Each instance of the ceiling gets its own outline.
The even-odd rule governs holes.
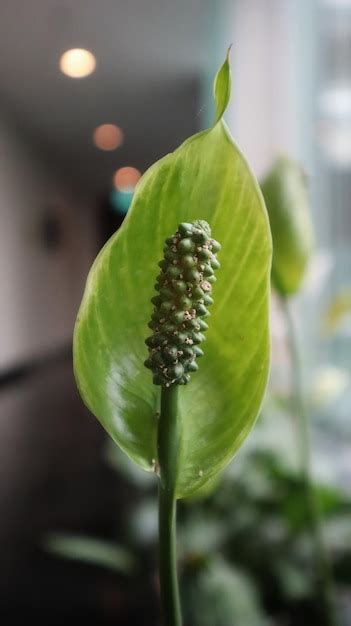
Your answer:
[[[2,0],[0,7],[0,84],[2,104],[66,167],[80,183],[96,191],[104,190],[110,185],[112,172],[121,165],[134,165],[142,169],[173,148],[199,125],[199,86],[209,52],[210,0],[29,0]],[[90,49],[97,57],[97,69],[91,76],[77,80],[66,77],[58,69],[59,58],[64,51],[74,46]],[[117,123],[125,132],[125,142],[121,148],[111,153],[101,152],[92,145],[92,129],[104,122]]]

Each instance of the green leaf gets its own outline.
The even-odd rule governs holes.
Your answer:
[[[160,389],[152,384],[151,373],[142,365],[148,353],[144,340],[150,333],[147,325],[152,311],[151,298],[165,239],[175,232],[179,223],[202,219],[209,221],[213,236],[223,245],[219,257],[221,264],[214,290],[215,302],[211,308],[211,315],[199,371],[192,375],[190,383],[179,390],[179,423],[182,443],[179,450],[179,469],[177,481],[177,497],[189,496],[214,477],[229,461],[249,433],[257,417],[266,385],[269,363],[269,283],[271,252],[271,241],[268,221],[260,189],[242,154],[233,141],[221,116],[213,127],[190,138],[176,150],[153,165],[140,180],[130,210],[122,227],[103,248],[90,271],[74,334],[74,364],[76,379],[83,399],[117,444],[140,466],[151,471],[157,467],[157,417]],[[216,110],[222,116],[229,96],[229,62],[227,58],[216,79]]]
[[[123,477],[132,485],[141,490],[149,490],[155,488],[157,485],[157,476],[152,473],[144,471],[122,452],[120,448],[117,447],[112,439],[107,439],[104,449],[104,458],[111,468],[116,471],[118,475]]]
[[[126,550],[114,543],[87,536],[62,533],[50,533],[46,538],[44,544],[47,551],[53,554],[69,559],[104,567],[125,574],[131,574],[135,568],[136,564],[134,556]]]
[[[189,562],[183,577],[183,603],[186,622],[195,626],[235,626],[239,625],[246,626],[266,626],[268,622],[260,605],[256,591],[250,578],[243,572],[232,566],[219,556],[209,560]]]
[[[297,292],[300,288],[313,247],[313,233],[307,194],[306,178],[300,166],[292,160],[282,156],[277,161],[262,183],[261,187],[265,200],[269,216],[273,242],[272,281],[277,291],[284,296]]]
[[[273,566],[285,596],[292,600],[297,601],[309,596],[312,591],[311,576],[309,570],[300,563],[296,564],[282,556],[275,559]]]
[[[215,78],[214,87],[214,95],[216,107],[215,118],[215,123],[221,120],[230,100],[231,91],[230,60],[230,54],[231,46],[228,50],[226,60],[218,72]]]

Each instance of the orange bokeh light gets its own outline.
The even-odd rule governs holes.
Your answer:
[[[115,187],[120,191],[129,191],[133,190],[141,176],[141,172],[137,168],[129,166],[125,166],[117,170],[115,174],[113,179]]]
[[[96,147],[102,150],[106,151],[110,151],[115,149],[122,145],[123,141],[123,131],[117,126],[113,124],[102,124],[95,129],[93,135],[93,140]]]

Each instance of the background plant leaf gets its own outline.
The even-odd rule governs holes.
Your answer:
[[[124,548],[114,543],[103,540],[93,537],[64,533],[49,533],[44,542],[47,551],[58,556],[69,559],[88,563],[113,570],[123,574],[130,575],[135,569],[136,565],[136,561],[134,556]]]
[[[297,292],[301,285],[313,246],[313,232],[308,201],[306,177],[300,166],[292,160],[286,157],[280,157],[265,178],[261,186],[268,211],[273,242],[272,281],[279,294],[286,296]]]
[[[190,561],[185,571],[183,579],[183,603],[186,622],[194,626],[246,626],[266,626],[268,622],[261,607],[252,582],[245,573],[232,566],[219,556],[203,562]]]
[[[204,219],[211,225],[213,236],[223,244],[219,257],[222,264],[214,290],[215,303],[211,308],[205,351],[199,370],[180,391],[179,414],[182,442],[179,452],[178,497],[190,495],[218,473],[232,457],[251,429],[258,413],[266,385],[269,362],[269,334],[268,329],[271,241],[268,221],[260,188],[221,117],[213,127],[190,138],[176,150],[153,165],[140,180],[130,210],[122,227],[103,248],[91,269],[76,324],[74,340],[74,362],[76,379],[83,399],[117,444],[142,468],[153,470],[157,459],[156,440],[160,389],[152,384],[151,375],[142,364],[148,353],[144,341],[150,332],[147,326],[152,310],[151,299],[165,238],[175,232],[180,222]],[[228,101],[229,62],[227,57],[215,83],[216,110],[222,114]]]

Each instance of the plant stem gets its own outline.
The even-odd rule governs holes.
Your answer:
[[[291,362],[292,378],[292,399],[297,421],[298,449],[300,456],[300,467],[308,511],[311,530],[314,539],[320,592],[323,605],[326,626],[337,626],[335,611],[334,593],[331,567],[323,535],[323,522],[322,515],[313,485],[311,462],[311,449],[309,427],[309,418],[305,403],[302,382],[301,368],[296,331],[287,298],[282,298],[282,305],[285,317]]]
[[[176,504],[175,489],[178,465],[179,445],[179,426],[177,417],[178,401],[178,385],[168,388],[162,386],[161,397],[161,410],[158,433],[158,456],[160,467],[159,507],[159,564],[161,601],[164,620],[164,626],[181,626],[182,622],[177,573],[176,540]]]

